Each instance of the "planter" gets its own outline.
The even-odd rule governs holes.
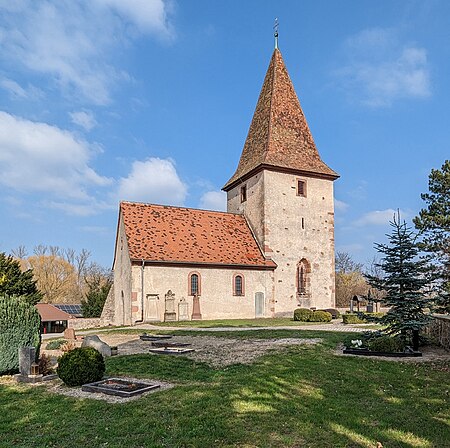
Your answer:
[[[384,352],[372,351],[368,349],[364,348],[349,348],[345,347],[343,351],[344,354],[348,354],[364,356],[371,356],[394,357],[421,357],[422,353],[417,351],[399,352]]]

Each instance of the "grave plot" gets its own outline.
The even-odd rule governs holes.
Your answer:
[[[138,382],[117,378],[111,378],[92,383],[83,385],[81,390],[85,392],[100,393],[126,398],[133,397],[155,389],[159,389],[161,385],[149,383]]]
[[[153,348],[149,350],[152,353],[159,354],[176,355],[180,355],[189,353],[194,352],[194,349],[178,347],[160,347],[158,348]]]

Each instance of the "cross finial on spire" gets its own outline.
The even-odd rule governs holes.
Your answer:
[[[279,25],[278,18],[275,18],[275,21],[273,29],[274,29],[275,47],[275,49],[278,49],[278,29]]]

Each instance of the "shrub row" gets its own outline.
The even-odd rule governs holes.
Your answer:
[[[66,340],[60,339],[58,340],[53,340],[48,342],[45,348],[47,349],[45,350],[57,350],[61,348],[61,346],[65,344],[66,342]]]
[[[294,321],[313,322],[329,322],[332,320],[332,316],[330,312],[320,310],[316,311],[304,308],[299,308],[294,311]]]
[[[356,314],[352,313],[342,314],[343,323],[346,324],[358,324],[367,323],[367,320],[361,318]],[[364,313],[370,316],[377,317],[381,317],[385,314],[383,313]]]

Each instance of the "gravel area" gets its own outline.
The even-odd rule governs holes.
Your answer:
[[[317,338],[313,339],[287,338],[283,339],[245,339],[204,336],[174,336],[166,341],[173,343],[180,342],[192,344],[188,347],[196,351],[182,355],[195,360],[205,362],[214,367],[221,367],[236,364],[250,364],[270,350],[276,350],[291,345],[309,345],[318,343],[322,340]],[[116,345],[118,348],[118,355],[124,355],[148,353],[150,348],[152,348],[151,342],[141,341],[137,335],[101,335],[102,340],[111,345]],[[170,356],[166,355],[152,354],[152,356]]]

